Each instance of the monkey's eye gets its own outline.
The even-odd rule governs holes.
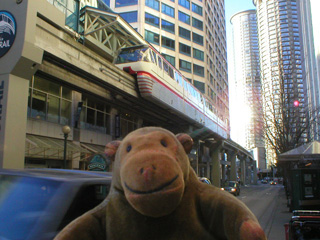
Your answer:
[[[130,145],[128,145],[126,150],[128,151],[126,152],[130,152],[132,148],[132,146]]]
[[[165,140],[161,140],[161,145],[165,147],[167,147],[167,142]]]

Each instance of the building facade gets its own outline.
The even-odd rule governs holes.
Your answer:
[[[235,103],[237,106],[234,108],[238,110],[237,115],[237,122],[242,124],[235,130],[242,139],[238,139],[238,143],[242,143],[248,149],[253,152],[258,164],[258,168],[261,170],[266,169],[266,163],[264,143],[263,117],[261,93],[260,70],[258,36],[257,30],[256,11],[254,10],[250,10],[246,11],[240,12],[231,17],[231,21],[233,28],[233,62],[234,76],[232,76],[235,83],[236,92]]]
[[[301,24],[301,28],[303,44],[303,62],[305,69],[305,76],[304,76],[306,83],[308,102],[308,110],[310,118],[310,140],[320,140],[320,124],[319,120],[320,100],[320,81],[319,83],[320,75],[320,35],[319,31],[320,23],[320,18],[317,9],[319,9],[320,5],[319,1],[309,0],[299,1],[299,9]]]
[[[260,59],[261,78],[263,97],[263,103],[266,134],[266,138],[272,141],[266,141],[266,151],[268,166],[276,163],[277,151],[283,151],[283,149],[278,149],[279,145],[284,148],[289,147],[294,148],[296,144],[302,144],[308,140],[306,131],[307,117],[306,83],[304,77],[305,73],[303,63],[302,40],[300,36],[301,32],[299,20],[297,0],[253,0],[256,7],[258,28]],[[276,143],[273,147],[270,142]]]
[[[224,0],[210,0],[206,1],[198,0],[145,0],[141,1],[135,0],[112,0],[103,2],[109,5],[112,10],[119,14],[128,22],[195,86],[197,87],[200,92],[204,93],[211,102],[210,106],[216,115],[229,126],[229,96],[227,72],[226,37],[225,17]]]

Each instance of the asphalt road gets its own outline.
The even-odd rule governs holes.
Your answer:
[[[259,183],[258,185],[242,186],[240,195],[237,198],[244,202],[255,215],[259,221],[260,224],[264,230],[269,240],[285,240],[285,231],[284,224],[289,222],[292,214],[288,209],[286,205],[286,199],[283,185],[275,185],[263,184]]]

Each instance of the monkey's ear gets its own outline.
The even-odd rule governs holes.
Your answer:
[[[114,161],[115,155],[121,142],[122,141],[115,140],[117,141],[113,141],[107,144],[106,144],[104,152],[108,158],[109,156],[110,158],[111,159],[109,160]]]
[[[177,139],[179,140],[183,147],[186,153],[189,154],[192,149],[193,145],[193,140],[188,134],[184,133],[180,133],[176,135]]]

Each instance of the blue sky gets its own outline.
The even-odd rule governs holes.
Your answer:
[[[253,5],[252,0],[225,0],[225,12],[226,20],[227,42],[227,47],[228,69],[229,93],[229,103],[230,115],[231,137],[232,139],[237,142],[244,147],[245,144],[243,136],[244,136],[243,127],[240,119],[238,115],[239,113],[239,109],[237,109],[235,95],[235,91],[233,75],[232,56],[233,49],[232,44],[232,26],[230,22],[230,18],[235,14],[242,11],[253,9],[256,7]]]

